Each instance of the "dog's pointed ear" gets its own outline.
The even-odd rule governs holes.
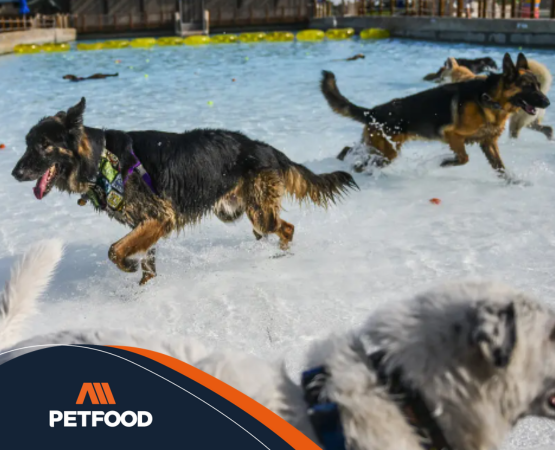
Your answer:
[[[474,324],[470,339],[471,345],[476,346],[484,359],[494,367],[499,368],[507,367],[509,363],[515,347],[517,338],[516,325],[516,316],[514,303],[498,305],[483,301],[477,304]]]
[[[85,110],[86,104],[86,99],[83,97],[80,102],[73,106],[68,109],[65,120],[66,126],[70,131],[75,130],[80,130],[83,126],[83,115]]]
[[[515,66],[509,53],[506,53],[503,59],[503,76],[508,79],[512,79],[516,78],[517,75],[517,71]]]
[[[527,59],[523,53],[519,53],[518,55],[517,62],[516,66],[517,70],[529,70],[528,60]]]

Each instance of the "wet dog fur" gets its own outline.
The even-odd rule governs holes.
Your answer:
[[[526,127],[540,132],[546,136],[549,140],[553,140],[553,127],[541,124],[545,113],[545,109],[537,108],[536,114],[531,115],[522,110],[522,109],[511,115],[509,122],[509,133],[512,138],[517,138],[522,128]],[[446,62],[440,77],[437,81],[440,83],[459,82],[481,77],[485,79],[485,75],[476,75],[467,68],[459,65],[454,58],[449,58]],[[542,93],[547,95],[551,87],[552,81],[552,75],[546,66],[534,60],[528,59],[529,70],[537,77]]]
[[[357,187],[351,175],[344,172],[316,175],[304,166],[293,162],[278,150],[262,142],[250,139],[241,133],[222,130],[198,129],[181,134],[156,131],[139,131],[127,132],[84,127],[85,98],[76,105],[42,120],[30,130],[26,138],[27,148],[11,173],[18,181],[49,180],[44,196],[54,187],[63,192],[85,194],[98,175],[100,155],[105,147],[119,158],[123,174],[135,163],[132,149],[149,175],[158,194],[154,193],[136,172],[132,173],[125,186],[124,207],[121,211],[106,210],[111,217],[133,230],[110,247],[109,258],[121,271],[134,272],[140,268],[134,256],[146,254],[141,263],[143,285],[156,275],[154,246],[159,239],[188,225],[195,224],[207,214],[213,213],[223,222],[234,222],[246,213],[251,222],[257,239],[273,233],[279,237],[281,247],[285,250],[293,239],[294,226],[280,217],[282,198],[286,195],[324,207],[334,202],[348,190]]]
[[[536,76],[530,71],[525,57],[521,52],[515,65],[508,53],[504,57],[502,74],[491,74],[484,78],[476,78],[464,82],[447,84],[403,98],[396,99],[370,109],[354,105],[339,92],[333,73],[324,71],[321,86],[322,93],[334,112],[365,124],[362,141],[368,149],[369,159],[354,169],[361,172],[369,164],[382,167],[391,163],[399,154],[404,142],[417,139],[436,140],[446,142],[455,155],[441,162],[443,167],[465,165],[469,159],[466,149],[466,145],[475,143],[479,144],[489,163],[499,175],[506,177],[504,164],[501,158],[497,142],[510,115],[522,108],[530,115],[534,115],[537,108],[545,108],[550,105],[547,97],[542,93]],[[337,156],[342,160],[352,150],[348,146]]]
[[[543,303],[520,292],[496,283],[468,281],[444,285],[405,300],[390,302],[374,311],[361,327],[313,343],[307,354],[305,369],[324,367],[327,376],[319,381],[322,396],[337,405],[346,448],[360,450],[381,450],[388,449],[421,450],[426,443],[419,432],[426,419],[412,409],[413,416],[405,410],[403,395],[390,393],[386,382],[393,379],[406,391],[418,394],[445,439],[448,448],[460,450],[489,450],[499,448],[520,419],[534,416],[555,420],[555,312]],[[23,261],[12,273],[12,277],[0,298],[0,365],[39,348],[58,345],[113,345],[144,348],[177,358],[223,381],[271,410],[321,446],[311,422],[305,393],[295,378],[291,379],[283,366],[242,352],[226,350],[213,351],[192,338],[166,339],[139,332],[115,331],[100,329],[60,330],[21,341],[21,333],[34,310],[37,297],[44,291],[61,254],[60,242],[41,242],[29,251]],[[378,370],[372,357],[378,353],[383,354]]]

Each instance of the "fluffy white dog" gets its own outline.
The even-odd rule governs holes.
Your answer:
[[[192,339],[172,342],[131,334],[96,330],[84,331],[63,331],[17,342],[17,336],[21,326],[33,311],[36,299],[46,287],[62,253],[61,242],[48,241],[33,247],[14,270],[0,301],[0,343],[5,349],[0,357],[0,364],[26,352],[36,350],[30,346],[63,344],[124,345],[146,348],[176,357],[210,374],[243,392],[279,415],[325,449],[410,450],[432,449],[473,450],[490,450],[498,447],[519,419],[530,415],[555,418],[555,313],[545,306],[521,293],[497,284],[472,282],[452,284],[388,306],[374,313],[363,327],[343,336],[334,336],[314,346],[309,353],[310,370],[304,373],[300,384],[293,382],[281,367],[248,355],[232,352],[211,352]]]

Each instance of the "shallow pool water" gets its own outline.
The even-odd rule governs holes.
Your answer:
[[[470,164],[460,168],[440,169],[437,164],[449,151],[440,143],[415,142],[405,146],[402,157],[382,172],[355,177],[362,189],[328,211],[287,203],[283,217],[296,225],[295,242],[289,257],[273,258],[278,252],[276,239],[256,243],[246,218],[231,227],[212,218],[161,243],[159,250],[159,277],[144,288],[138,288],[138,275],[120,273],[107,259],[108,246],[127,232],[121,225],[76,204],[78,198],[55,192],[38,202],[32,194],[33,183],[17,183],[9,174],[25,148],[24,135],[39,119],[75,104],[83,96],[87,97],[86,125],[98,127],[182,131],[197,127],[220,127],[241,131],[281,149],[291,158],[319,172],[350,168],[334,158],[342,147],[360,140],[362,125],[333,114],[318,90],[321,69],[335,71],[341,91],[355,103],[370,106],[431,87],[421,80],[426,73],[437,70],[448,56],[473,57],[492,56],[499,64],[506,49],[393,40],[369,42],[351,41],[310,44],[295,43],[165,48],[8,56],[0,58],[0,142],[7,145],[0,153],[0,272],[4,278],[15,257],[37,239],[55,236],[66,240],[67,252],[58,275],[26,335],[73,327],[137,328],[174,336],[193,335],[215,346],[231,346],[268,358],[284,357],[292,374],[301,369],[303,352],[311,342],[332,332],[358,326],[376,306],[405,297],[442,281],[470,277],[494,277],[555,304],[555,211],[555,144],[536,132],[525,130],[517,142],[501,137],[501,154],[511,173],[527,184],[508,186],[497,180],[478,147],[469,148]],[[555,428],[545,421],[526,421],[506,446],[524,448],[555,443]],[[72,83],[62,79],[63,74],[86,75],[119,72],[119,78]],[[525,52],[555,71],[555,55],[546,51]],[[359,52],[367,59],[350,62],[340,61]],[[549,109],[544,122],[555,122],[555,114]],[[442,199],[440,206],[428,203],[433,196]],[[510,48],[513,58],[519,49]]]

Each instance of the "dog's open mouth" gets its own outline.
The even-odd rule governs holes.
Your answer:
[[[33,189],[35,195],[38,200],[40,200],[43,198],[49,193],[53,186],[54,181],[58,173],[57,165],[55,164],[49,168],[38,180],[36,185]]]
[[[529,104],[524,100],[523,99],[519,99],[519,105],[527,114],[531,115],[535,115],[536,113],[536,108],[533,106]]]

